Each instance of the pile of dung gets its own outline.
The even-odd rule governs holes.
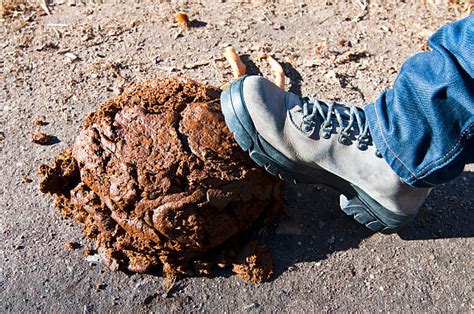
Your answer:
[[[220,108],[220,90],[183,78],[153,80],[128,88],[121,95],[107,101],[86,119],[72,147],[67,149],[50,164],[40,166],[41,192],[55,194],[54,205],[67,217],[82,223],[87,236],[95,241],[95,247],[102,261],[112,270],[127,270],[141,273],[162,270],[164,277],[174,278],[186,275],[210,275],[216,267],[229,268],[242,277],[255,282],[267,281],[272,275],[273,262],[267,248],[250,240],[248,235],[268,221],[275,221],[282,211],[281,183],[253,164],[248,155],[239,148],[226,126]]]

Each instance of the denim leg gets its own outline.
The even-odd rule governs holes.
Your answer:
[[[437,31],[428,41],[432,51],[418,54],[407,60],[402,67],[392,89],[383,92],[376,102],[365,106],[365,111],[374,144],[393,170],[408,184],[418,187],[429,187],[443,183],[458,176],[463,170],[465,164],[474,162],[474,14],[464,19],[447,25]]]

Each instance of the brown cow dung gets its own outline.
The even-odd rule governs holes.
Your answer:
[[[253,243],[249,248],[249,235],[257,228],[279,216],[283,209],[281,194],[281,182],[268,175],[251,161],[246,152],[241,151],[226,126],[220,110],[219,90],[184,78],[154,80],[127,88],[121,95],[107,101],[86,119],[72,147],[67,149],[49,165],[41,165],[41,192],[55,194],[55,206],[66,216],[82,223],[87,236],[95,241],[95,248],[104,263],[112,270],[125,270],[142,273],[162,269],[165,278],[174,278],[186,275],[211,275],[213,267],[228,267],[244,278],[258,283],[271,277],[273,264],[268,251],[263,245]]]

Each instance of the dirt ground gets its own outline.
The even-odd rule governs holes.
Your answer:
[[[141,1],[112,1],[104,3],[81,1],[63,1],[49,5],[50,15],[35,6],[14,8],[2,19],[2,71],[0,131],[0,312],[129,312],[210,311],[231,312],[308,311],[321,310],[344,311],[473,311],[474,193],[474,166],[468,166],[460,178],[434,190],[414,224],[395,235],[373,234],[344,215],[338,207],[339,194],[327,188],[304,185],[286,185],[284,194],[288,205],[288,214],[277,227],[262,230],[257,237],[270,248],[276,264],[274,280],[257,286],[224,272],[212,278],[188,278],[179,282],[169,291],[164,290],[161,276],[112,272],[95,260],[84,256],[81,248],[88,245],[79,225],[63,218],[51,205],[51,199],[38,191],[37,168],[71,144],[83,119],[104,101],[118,93],[130,82],[139,82],[149,78],[183,75],[218,87],[232,77],[222,57],[223,48],[230,44],[243,56],[250,72],[268,74],[268,68],[257,57],[267,51],[283,64],[291,91],[323,98],[349,101],[361,105],[371,102],[383,90],[390,87],[403,61],[413,54],[427,49],[426,39],[436,28],[467,15],[460,4],[450,6],[398,1],[371,2],[365,7],[362,1],[326,1],[300,2],[239,4],[214,2],[178,4]],[[173,18],[176,10],[185,10],[193,21],[191,29],[181,34]],[[32,144],[32,135],[38,132],[54,135],[53,145]],[[44,116],[45,126],[33,123],[40,116]],[[79,245],[64,245],[71,241]]]

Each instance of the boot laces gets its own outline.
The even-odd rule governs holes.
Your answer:
[[[367,120],[365,118],[365,114],[362,109],[358,107],[331,102],[326,103],[318,100],[313,97],[302,97],[303,109],[302,108],[303,119],[302,128],[304,132],[310,132],[315,126],[317,120],[322,118],[323,121],[321,125],[320,134],[322,138],[329,139],[334,126],[335,121],[340,127],[338,140],[341,144],[348,145],[351,143],[350,133],[357,129],[359,134],[355,137],[358,142],[357,147],[361,150],[366,150],[371,141],[371,137]],[[344,111],[337,107],[336,104],[344,107]],[[323,110],[324,106],[328,110]],[[344,115],[346,119],[342,119]]]

